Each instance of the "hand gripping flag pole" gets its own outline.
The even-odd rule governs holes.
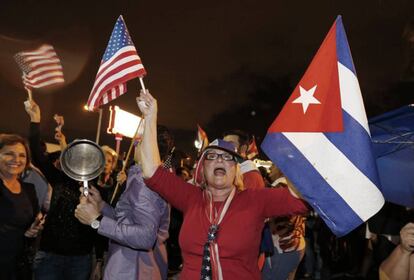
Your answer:
[[[357,77],[342,22],[342,17],[338,16],[304,75],[277,117],[269,128],[261,147],[267,155],[293,183],[302,195],[321,217],[335,235],[343,236],[367,220],[382,208],[384,199],[379,189],[380,184],[375,161],[372,151],[370,133]]]

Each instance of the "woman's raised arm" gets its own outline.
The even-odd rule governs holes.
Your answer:
[[[157,141],[157,100],[146,90],[147,92],[141,91],[140,95],[137,99],[138,105],[142,113],[145,120],[144,125],[144,131],[140,150],[143,175],[144,178],[148,178],[152,177],[158,167],[161,163],[159,151]]]

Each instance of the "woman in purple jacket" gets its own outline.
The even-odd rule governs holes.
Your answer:
[[[144,184],[141,169],[137,164],[129,168],[126,190],[121,196],[115,208],[113,208],[102,200],[97,189],[91,188],[90,195],[82,200],[75,211],[75,215],[82,223],[91,225],[99,234],[109,238],[108,260],[104,272],[104,279],[167,279],[168,266],[165,242],[168,237],[169,217],[169,205],[156,193],[151,190]],[[162,136],[158,142],[167,140]]]

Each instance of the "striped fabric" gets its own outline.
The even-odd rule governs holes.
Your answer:
[[[88,100],[87,105],[89,111],[94,111],[101,106],[106,104],[124,94],[127,90],[126,82],[134,78],[146,76],[146,72],[129,34],[125,23],[121,15],[117,20],[103,57],[92,89]]]
[[[63,69],[59,58],[54,50],[53,46],[46,44],[32,51],[26,51],[20,52],[15,55],[15,59],[19,66],[23,72],[23,83],[26,88],[41,88],[56,84],[63,83],[64,81]]]

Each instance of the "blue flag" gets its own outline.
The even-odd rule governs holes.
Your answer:
[[[414,109],[413,105],[408,105],[392,111],[370,119],[369,123],[372,136],[374,154],[376,159],[381,183],[381,191],[387,201],[397,204],[409,207],[414,207],[414,117]]]

